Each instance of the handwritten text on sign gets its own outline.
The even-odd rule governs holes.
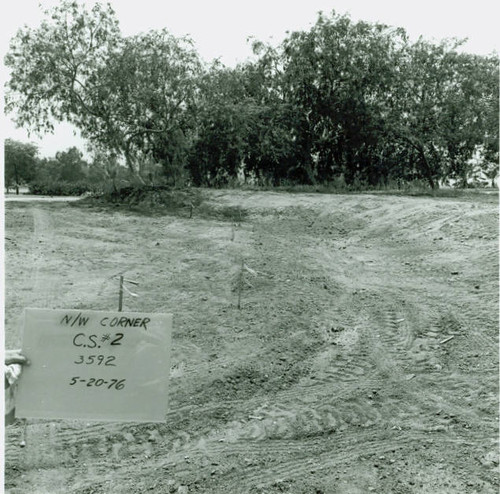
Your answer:
[[[32,363],[24,369],[20,379],[16,405],[16,416],[27,418],[59,418],[122,421],[164,421],[167,407],[167,390],[170,367],[170,348],[172,321],[172,314],[136,313],[67,310],[26,309],[22,351]]]

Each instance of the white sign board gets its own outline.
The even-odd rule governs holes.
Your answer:
[[[172,324],[172,314],[116,312],[106,312],[86,310],[66,310],[26,309],[22,351],[32,364],[25,366],[19,381],[16,402],[16,417],[27,418],[57,418],[114,421],[164,422],[167,409],[168,382],[170,370],[170,351]]]

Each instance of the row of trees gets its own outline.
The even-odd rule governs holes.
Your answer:
[[[5,185],[7,189],[13,188],[18,190],[20,185],[28,185],[32,190],[47,193],[60,189],[62,193],[72,191],[83,192],[87,189],[97,186],[107,181],[126,180],[126,175],[118,162],[105,155],[97,153],[90,162],[84,159],[82,152],[75,147],[71,147],[65,151],[57,152],[53,158],[40,157],[38,148],[35,144],[22,142],[6,138],[4,146],[4,167]],[[58,183],[58,188],[53,186]]]
[[[89,11],[75,1],[66,0],[46,14],[46,20],[36,29],[22,28],[13,39],[5,61],[11,74],[6,93],[6,106],[19,124],[39,132],[51,131],[54,121],[68,121],[77,126],[99,155],[123,160],[132,178],[143,181],[160,180],[177,184],[188,180],[199,186],[224,183],[241,173],[266,183],[316,183],[342,180],[348,184],[379,185],[393,179],[402,180],[424,179],[433,188],[448,177],[466,183],[475,160],[493,179],[496,175],[498,156],[498,55],[482,56],[458,52],[460,41],[429,42],[422,39],[411,42],[403,29],[355,21],[346,16],[319,14],[316,24],[308,31],[291,32],[277,47],[254,41],[252,59],[231,69],[217,62],[207,65],[201,61],[189,39],[174,37],[164,30],[127,37],[122,36],[112,7],[97,4]]]

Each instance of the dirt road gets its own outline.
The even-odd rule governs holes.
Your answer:
[[[6,203],[6,347],[20,344],[20,319],[23,307],[114,309],[117,304],[117,276],[122,274],[141,283],[134,289],[139,296],[125,298],[125,310],[174,313],[174,339],[169,412],[165,424],[117,424],[70,421],[28,421],[25,448],[19,448],[23,424],[17,423],[6,431],[6,491],[12,493],[242,493],[492,493],[498,491],[498,197],[487,196],[473,200],[360,195],[317,195],[219,191],[210,193],[212,203],[221,210],[239,207],[243,214],[226,221],[204,217],[147,216],[115,208],[82,207],[60,203]],[[257,275],[246,272],[241,309],[237,310],[237,281],[242,259]]]

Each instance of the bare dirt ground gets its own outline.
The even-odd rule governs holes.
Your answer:
[[[498,197],[490,195],[471,199],[358,195],[327,195],[218,191],[210,193],[212,204],[223,212],[239,207],[243,213],[233,221],[192,215],[144,215],[121,208],[104,208],[53,202],[6,202],[6,347],[19,346],[23,307],[117,309],[118,275],[138,281],[137,297],[125,296],[125,310],[174,313],[173,364],[171,370],[170,407],[164,425],[40,420],[26,422],[26,447],[20,448],[23,426],[18,422],[6,430],[5,486],[8,493],[247,493],[497,493],[499,486],[498,432]],[[241,309],[236,308],[238,271],[242,260],[257,274],[246,272]]]

